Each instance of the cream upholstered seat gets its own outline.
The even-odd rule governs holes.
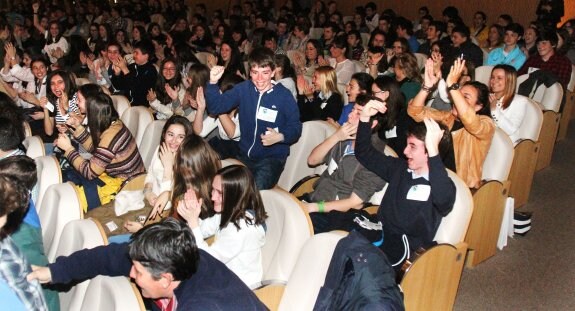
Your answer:
[[[62,183],[49,186],[42,200],[41,207],[38,211],[39,217],[41,223],[43,240],[45,252],[49,262],[53,262],[56,257],[56,251],[61,238],[64,226],[71,221],[80,219],[84,216],[74,187],[71,183]]]
[[[323,28],[310,28],[309,33],[309,38],[312,39],[319,39],[322,37],[324,29],[323,31]]]
[[[199,52],[195,53],[196,58],[202,63],[202,64],[207,65],[207,60],[209,55],[213,55],[211,53],[207,52]]]
[[[128,311],[146,310],[141,296],[139,291],[135,285],[131,283],[129,278],[122,276],[115,277],[103,276],[98,276],[90,281],[86,291],[81,310],[84,311],[98,311],[102,310],[113,311],[121,311],[130,310]]]
[[[355,72],[365,72],[366,70],[366,69],[365,65],[361,62],[357,60],[352,60],[353,63],[355,67]]]
[[[475,80],[484,84],[489,85],[489,82],[492,70],[493,70],[494,66],[490,65],[485,65],[475,68]]]
[[[527,104],[524,119],[518,131],[518,136],[522,139],[514,148],[515,151],[514,158],[509,177],[511,183],[510,188],[510,196],[514,198],[516,208],[522,206],[528,201],[538,156],[539,150],[539,136],[541,131],[543,120],[543,113],[538,104],[531,100]]]
[[[335,128],[325,121],[309,121],[303,123],[302,132],[300,139],[290,147],[290,154],[287,159],[284,169],[278,181],[278,186],[288,191],[301,179],[306,176],[314,174],[323,170],[323,168],[319,167],[312,168],[307,165],[307,159],[311,151],[318,145],[335,132]]]
[[[557,141],[563,140],[566,136],[569,123],[572,118],[575,104],[575,95],[574,91],[575,87],[575,65],[572,65],[572,69],[570,81],[565,91],[565,103],[562,112],[561,116],[560,125],[557,137]]]
[[[263,279],[264,284],[269,281],[286,283],[296,262],[299,252],[306,240],[310,238],[313,234],[313,228],[307,212],[303,209],[298,200],[293,196],[284,190],[277,188],[269,190],[264,190],[260,192],[268,218],[266,220],[266,243],[262,249]]]
[[[79,219],[68,222],[63,228],[61,237],[56,250],[55,257],[62,256],[68,256],[77,251],[84,249],[90,249],[98,246],[107,245],[108,243],[104,230],[96,220],[90,218],[88,219]],[[61,310],[85,310],[81,307],[88,285],[92,280],[87,280],[74,286],[70,290],[59,294]]]
[[[473,214],[465,240],[469,247],[467,261],[467,265],[472,267],[495,255],[497,246],[498,237],[502,222],[509,190],[509,173],[513,162],[514,152],[513,144],[508,136],[503,130],[496,128],[488,153],[483,165],[482,175],[483,185],[473,194],[474,206]]]
[[[111,96],[113,103],[114,107],[116,110],[119,116],[121,117],[126,110],[131,107],[131,106],[128,100],[125,96],[121,95],[113,95]]]
[[[367,51],[370,38],[370,34],[368,33],[360,33],[360,34],[362,41],[362,45]]]
[[[40,212],[42,205],[43,198],[47,190],[51,185],[58,184],[62,183],[62,176],[60,166],[58,160],[53,156],[43,156],[35,158],[35,160],[37,171],[37,182],[36,187],[38,191],[38,196],[35,202],[35,205],[38,212]]]
[[[22,143],[23,145],[26,149],[26,155],[31,158],[34,159],[38,157],[45,156],[45,150],[44,145],[42,139],[38,136],[27,136]]]
[[[321,287],[323,285],[335,248],[340,240],[348,234],[340,231],[331,232],[318,234],[313,236],[306,241],[298,255],[292,272],[286,285],[272,285],[261,290],[256,291],[257,296],[263,301],[270,310],[312,310],[314,306]]]
[[[146,169],[148,169],[151,163],[154,154],[159,145],[161,138],[162,130],[166,122],[165,120],[156,120],[148,124],[143,135],[143,138],[138,148]]]
[[[86,84],[90,84],[92,82],[89,79],[85,78],[76,78],[75,80],[76,86],[81,86]]]
[[[32,135],[32,131],[30,126],[28,122],[26,121],[23,122],[23,126],[25,137],[33,136]]]
[[[425,68],[425,64],[428,58],[429,57],[425,54],[421,53],[413,53],[417,60],[418,67],[420,71],[424,69]]]
[[[147,127],[154,119],[152,114],[148,108],[141,106],[135,106],[129,108],[122,114],[121,119],[125,126],[129,129],[136,141],[138,148],[141,144]]]
[[[539,149],[539,153],[536,166],[536,171],[540,170],[549,166],[550,164],[556,139],[558,132],[561,117],[560,110],[563,97],[563,89],[560,83],[557,82],[548,87],[543,84],[533,90],[529,97],[538,103],[543,111],[543,118],[542,127],[539,138],[540,145]],[[528,75],[523,75],[517,78],[517,85],[523,82],[528,78]]]

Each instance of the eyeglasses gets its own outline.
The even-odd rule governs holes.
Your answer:
[[[387,92],[386,90],[383,90],[379,91],[373,92],[374,95],[379,94],[381,94]]]

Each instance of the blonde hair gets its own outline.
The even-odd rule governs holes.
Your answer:
[[[330,66],[319,66],[315,71],[321,79],[320,82],[320,91],[325,94],[332,93],[336,93],[341,95],[337,87],[337,77],[336,72],[334,68]]]

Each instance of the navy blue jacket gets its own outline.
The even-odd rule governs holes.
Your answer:
[[[267,310],[251,290],[230,270],[222,263],[204,251],[199,249],[200,259],[197,272],[188,279],[183,280],[174,291],[178,303],[177,310]],[[52,284],[66,284],[86,280],[99,275],[116,276],[129,276],[132,265],[128,250],[128,243],[114,244],[78,251],[67,257],[58,257],[54,263],[49,265],[52,276]],[[159,310],[153,302],[150,306],[155,310]]]
[[[252,81],[248,80],[235,85],[232,89],[221,94],[217,84],[209,84],[206,89],[206,100],[209,113],[215,115],[226,113],[238,106],[241,136],[239,143],[239,147],[242,154],[252,159],[275,158],[285,160],[289,153],[289,146],[301,137],[302,125],[299,119],[300,113],[294,98],[290,91],[281,84],[276,84],[269,90],[261,94],[256,88]],[[267,128],[275,128],[284,135],[284,141],[265,147],[261,141],[261,135],[266,133]],[[267,121],[257,117],[259,111],[265,109],[272,113],[277,112],[275,120],[269,119]]]

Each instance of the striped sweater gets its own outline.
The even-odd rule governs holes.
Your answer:
[[[126,179],[138,174],[145,172],[145,168],[137,147],[135,140],[126,126],[124,126],[121,120],[117,120],[107,129],[101,135],[99,145],[94,148],[92,139],[88,131],[82,126],[78,126],[73,134],[77,141],[79,141],[87,151],[91,152],[92,156],[89,160],[84,159],[77,150],[73,149],[67,151],[65,155],[70,162],[81,175],[90,180],[97,178],[104,173],[112,177]]]

